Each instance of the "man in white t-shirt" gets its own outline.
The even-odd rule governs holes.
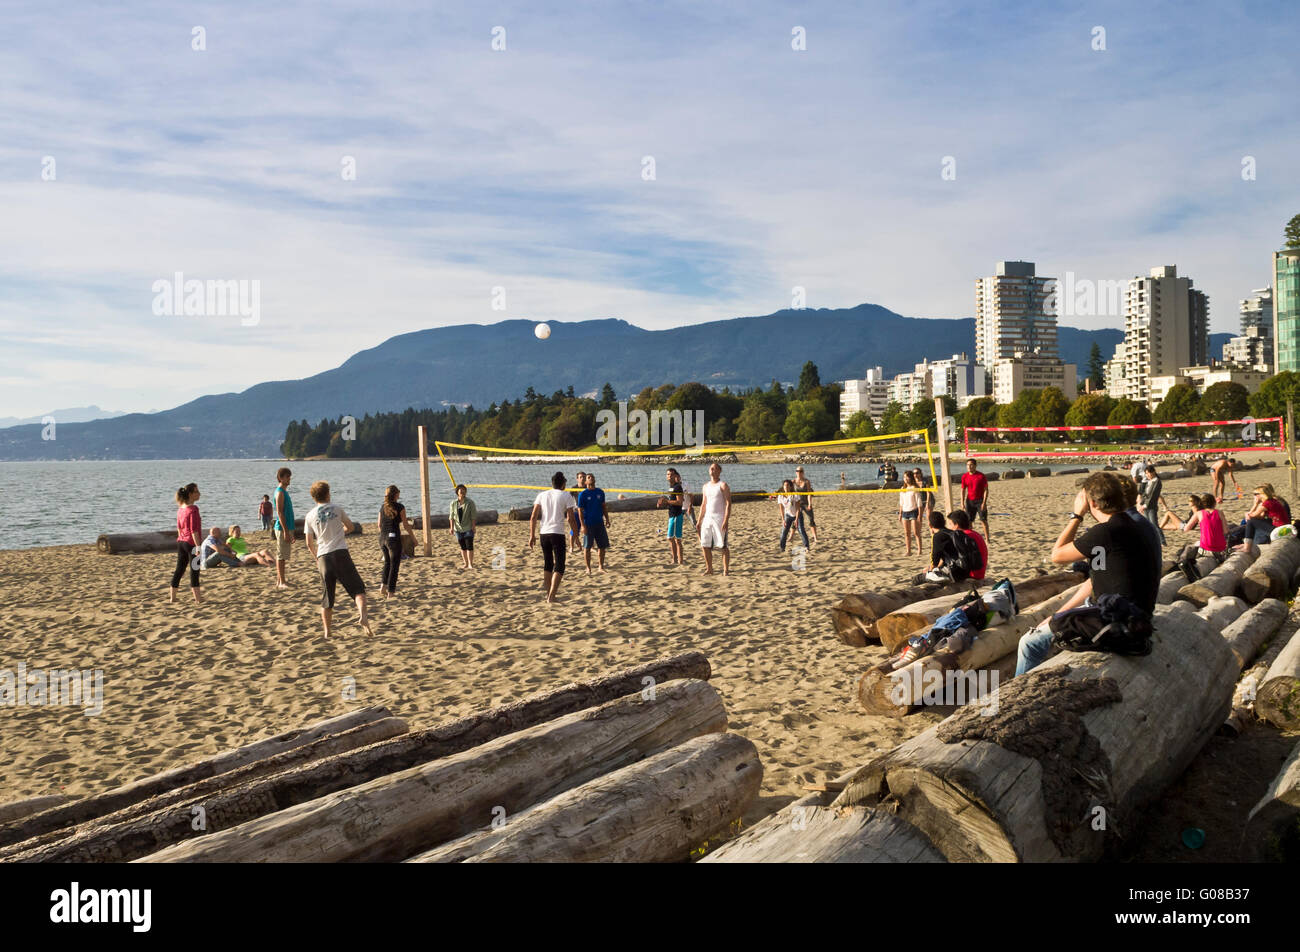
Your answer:
[[[552,478],[552,489],[541,492],[536,498],[530,518],[529,549],[535,546],[539,521],[541,542],[544,559],[544,587],[546,591],[545,602],[554,603],[564,571],[567,548],[566,528],[576,532],[578,524],[575,516],[576,504],[572,495],[565,490],[566,480],[562,472],[556,472]]]
[[[305,538],[308,549],[316,559],[324,588],[321,604],[321,613],[326,637],[331,634],[331,621],[337,583],[341,581],[348,595],[355,599],[359,614],[359,623],[369,636],[374,634],[368,619],[365,586],[359,575],[348,550],[345,535],[356,528],[341,507],[331,503],[329,483],[317,480],[310,488],[310,495],[317,504],[307,515],[305,521]]]
[[[709,468],[710,480],[704,484],[699,519],[696,529],[706,566],[703,574],[713,574],[712,549],[720,549],[722,557],[722,575],[729,575],[729,550],[727,542],[727,534],[731,504],[730,487],[721,480],[721,465],[715,462]]]

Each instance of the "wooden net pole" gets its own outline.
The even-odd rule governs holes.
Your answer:
[[[1290,472],[1290,486],[1292,500],[1298,496],[1297,484],[1297,471],[1296,464],[1294,403],[1292,399],[1288,399],[1287,408],[1286,431],[1283,439],[1287,448]]]
[[[939,447],[941,470],[941,481],[945,504],[945,513],[951,513],[953,509],[953,499],[950,479],[947,437],[947,422],[942,397],[935,397],[935,403],[937,436]]]
[[[430,499],[428,464],[428,450],[427,427],[422,425],[418,429],[418,447],[420,471],[422,514],[422,529],[424,553],[426,557],[431,556],[431,522]]]

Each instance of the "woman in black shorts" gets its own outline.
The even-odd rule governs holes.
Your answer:
[[[178,489],[175,498],[178,508],[176,517],[177,525],[177,563],[171,581],[169,602],[175,603],[179,582],[188,567],[192,592],[196,604],[201,603],[200,580],[200,562],[196,557],[196,552],[202,544],[203,537],[200,513],[196,504],[201,495],[196,484],[191,483]]]
[[[413,535],[413,530],[407,518],[404,506],[399,502],[400,490],[394,484],[386,488],[384,500],[379,513],[378,528],[383,559],[381,582],[381,598],[386,599],[395,595],[400,564],[403,554],[402,535],[404,531]]]

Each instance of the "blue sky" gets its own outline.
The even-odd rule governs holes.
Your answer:
[[[1300,201],[1295,5],[1186,3],[988,4],[634,4],[281,4],[8,4],[0,44],[0,316],[6,359],[0,374],[0,417],[89,404],[127,411],[172,406],[200,395],[319,372],[388,337],[429,326],[516,318],[574,320],[615,316],[650,329],[787,308],[793,286],[803,287],[813,308],[878,303],[911,317],[970,317],[975,279],[1004,257],[1037,261],[1041,274],[1116,281],[1170,263],[1210,294],[1213,330],[1235,330],[1238,298],[1267,283],[1269,257]],[[152,283],[180,271],[190,278],[260,281],[262,318],[154,316]],[[1069,318],[1075,326],[1121,326],[1119,316]],[[356,181],[341,177],[342,157],[356,157]],[[806,29],[807,50],[791,50],[793,27]],[[491,50],[493,27],[505,27],[506,51]],[[956,179],[940,179],[943,156],[956,159]],[[1242,181],[1242,158],[1256,159],[1257,179]],[[1105,27],[1106,50],[1092,50],[1093,27]],[[192,50],[193,27],[205,28],[206,50]],[[43,157],[55,158],[56,179],[41,179]],[[655,181],[641,178],[645,155],[655,157]],[[506,311],[491,309],[496,286],[505,287]]]

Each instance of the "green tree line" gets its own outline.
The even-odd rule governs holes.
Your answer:
[[[401,412],[369,414],[355,420],[326,418],[313,425],[305,419],[289,422],[280,450],[285,457],[366,458],[413,455],[419,426],[427,426],[430,440],[505,448],[571,451],[595,445],[599,410],[617,411],[618,400],[610,383],[605,383],[597,398],[576,396],[572,387],[543,397],[530,386],[521,399],[494,404],[483,410],[453,406],[442,409],[407,409]],[[798,385],[787,388],[774,380],[768,388],[716,391],[698,382],[645,388],[629,402],[626,410],[704,412],[706,441],[713,443],[733,442],[754,444],[832,439],[838,435],[840,385],[822,385],[816,365],[810,361],[803,365]],[[630,448],[655,448],[641,443]]]

